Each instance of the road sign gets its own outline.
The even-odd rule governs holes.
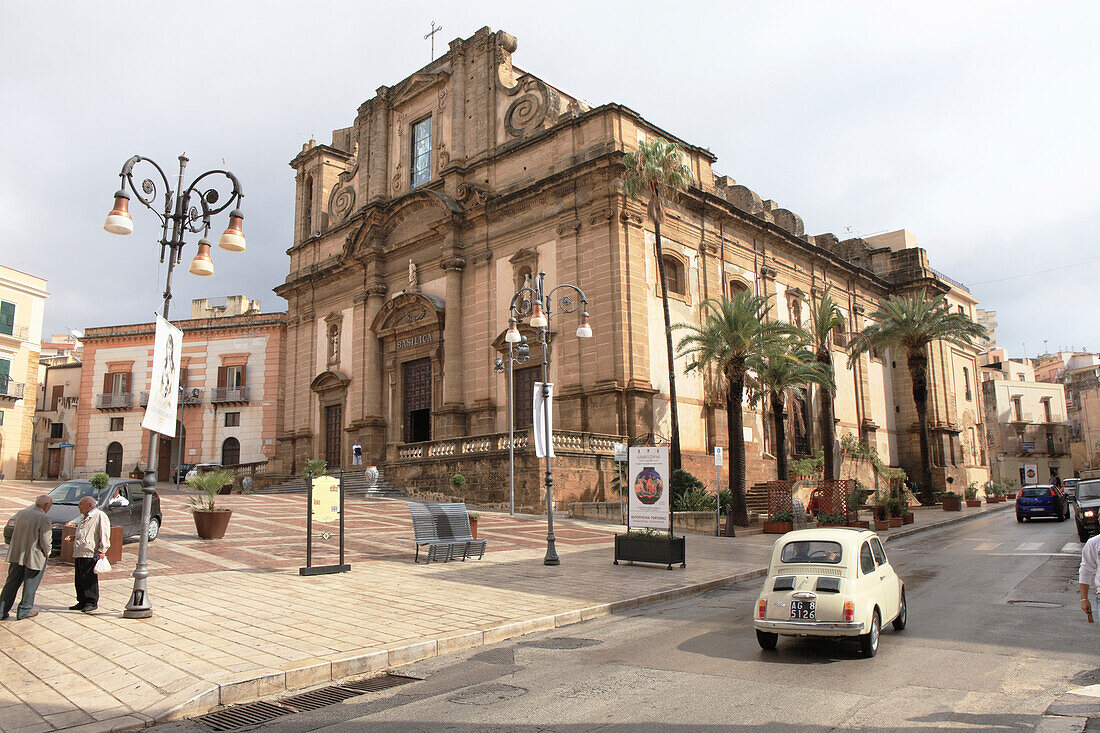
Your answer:
[[[714,450],[714,465],[717,467],[721,467],[723,464],[723,447],[716,446]]]
[[[626,443],[613,443],[614,453],[614,460],[617,462],[628,462],[628,448]]]

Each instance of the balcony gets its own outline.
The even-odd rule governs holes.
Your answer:
[[[1008,423],[1009,422],[1018,428],[1022,427],[1033,422],[1032,415],[1030,412],[1022,412],[1018,413],[1014,412],[1009,417]]]
[[[132,393],[102,393],[96,395],[96,407],[103,410],[114,409],[129,409],[132,404]]]
[[[211,404],[240,403],[249,403],[249,388],[246,386],[238,387],[217,387],[212,390],[211,399]]]
[[[178,400],[178,406],[194,406],[202,404],[203,390],[195,388],[181,388]],[[141,407],[147,407],[149,400],[149,391],[141,391],[139,398],[139,403]]]
[[[8,377],[0,378],[0,398],[4,398],[16,400],[24,398],[25,384],[15,382]]]
[[[0,340],[5,338],[20,341],[26,340],[28,336],[28,326],[9,326],[5,324],[0,324]]]

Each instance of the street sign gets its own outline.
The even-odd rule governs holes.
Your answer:
[[[613,443],[614,453],[614,460],[617,462],[627,462],[628,458],[628,448],[626,443]]]
[[[723,447],[716,446],[714,450],[714,465],[717,467],[721,467],[723,464]]]
[[[75,446],[74,444],[70,443],[62,443],[57,446],[59,448],[74,448]]]

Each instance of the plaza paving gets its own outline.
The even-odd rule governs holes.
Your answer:
[[[225,540],[198,541],[184,496],[165,491],[160,494],[165,518],[161,537],[149,547],[152,619],[131,621],[120,616],[131,590],[137,543],[126,543],[122,563],[101,581],[100,611],[91,615],[66,610],[74,601],[71,567],[52,560],[38,595],[38,618],[0,623],[0,731],[117,730],[202,712],[217,706],[375,672],[422,658],[559,626],[759,575],[775,537],[761,534],[727,539],[688,534],[686,569],[612,564],[614,525],[557,518],[555,524],[561,566],[544,567],[545,517],[482,512],[478,534],[489,541],[484,560],[414,565],[411,521],[404,500],[349,499],[346,514],[348,574],[302,577],[296,569],[304,564],[305,500],[302,496],[224,496],[234,512]],[[8,482],[0,485],[0,523],[49,485]],[[917,523],[894,534],[971,516],[987,507],[958,514],[932,510],[917,511]],[[336,562],[335,552],[318,549],[313,563]]]

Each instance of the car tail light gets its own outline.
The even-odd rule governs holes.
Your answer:
[[[844,603],[843,610],[843,616],[845,622],[850,622],[854,620],[855,611],[854,602],[850,601]]]
[[[1056,493],[1055,489],[1051,488],[1050,494],[1052,498],[1053,497],[1056,498]]]
[[[762,619],[765,618],[766,614],[767,601],[762,599],[758,601],[758,618]]]
[[[1023,491],[1021,490],[1016,497],[1017,501],[1018,500],[1022,499],[1023,495]]]

